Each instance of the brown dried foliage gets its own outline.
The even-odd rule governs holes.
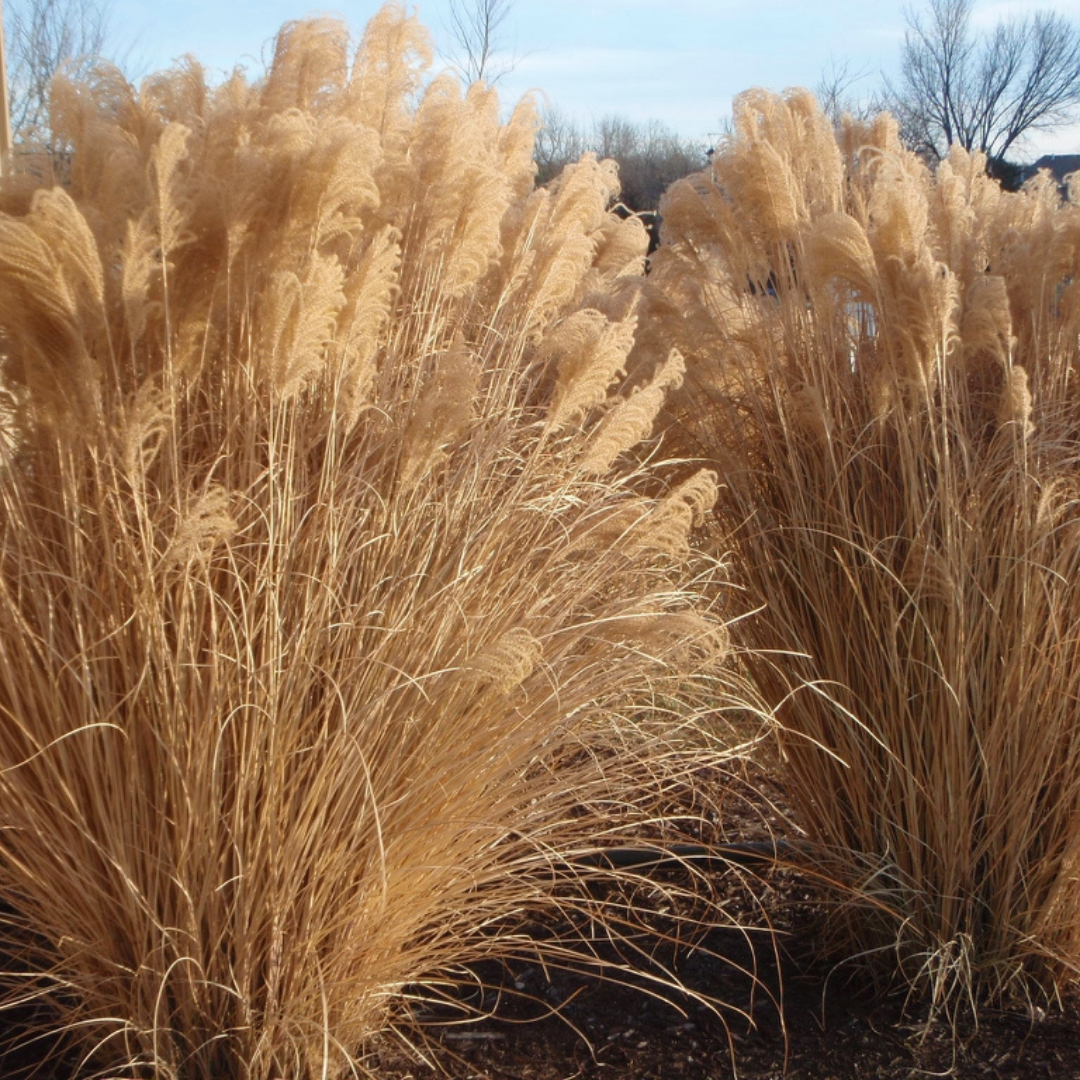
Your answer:
[[[531,910],[580,905],[618,934],[626,912],[605,914],[565,873],[565,859],[652,820],[702,754],[682,748],[670,710],[722,679],[723,629],[699,587],[710,561],[688,559],[688,530],[716,491],[707,474],[658,500],[663,477],[625,462],[649,425],[617,412],[678,383],[674,366],[634,398],[620,380],[635,321],[619,275],[640,265],[643,248],[606,211],[616,185],[610,169],[587,157],[545,190],[533,190],[533,111],[527,101],[501,126],[494,94],[442,76],[421,87],[427,37],[414,21],[390,6],[373,19],[354,57],[341,24],[318,20],[285,27],[266,77],[209,87],[194,61],[132,88],[111,72],[55,86],[52,130],[74,147],[64,188],[35,165],[0,191],[0,319],[7,412],[0,489],[0,895],[8,905],[6,978],[16,997],[41,1000],[87,1049],[87,1067],[104,1075],[331,1077],[356,1068],[365,1038],[408,1013],[400,994],[411,983],[433,993],[463,962],[533,947],[517,928]],[[589,962],[586,946],[555,939],[545,946],[556,962]],[[596,354],[566,352],[584,334]]]
[[[901,145],[888,117],[835,132],[807,93],[750,93],[739,101],[735,128],[708,170],[671,188],[663,205],[665,230],[642,319],[654,327],[631,363],[654,362],[674,343],[685,357],[686,379],[669,415],[688,450],[712,461],[724,481],[716,513],[756,612],[739,626],[757,651],[747,660],[766,699],[781,710],[780,761],[802,823],[819,853],[818,868],[850,892],[832,920],[845,955],[880,960],[937,1003],[1034,987],[1053,993],[1074,977],[1080,964],[1080,546],[1080,403],[1076,391],[1080,318],[1080,209],[1042,178],[1009,195],[985,176],[985,162],[958,149],[932,173]]]

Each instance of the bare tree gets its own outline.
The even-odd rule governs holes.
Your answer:
[[[856,92],[855,87],[870,76],[870,70],[865,67],[853,71],[849,60],[830,57],[828,64],[822,69],[820,79],[813,91],[824,113],[838,126],[845,115],[850,115],[859,120],[868,120],[884,108],[879,91],[867,96]]]
[[[100,59],[109,36],[109,11],[106,0],[9,0],[4,4],[5,36],[12,130],[18,136],[27,136],[47,129],[49,86],[54,74],[64,65],[87,66]]]
[[[898,84],[887,88],[888,103],[897,116],[910,146],[940,159],[954,143],[986,153],[991,162],[1001,162],[1018,141],[1029,132],[1052,129],[1070,120],[1080,102],[1080,36],[1062,15],[1046,12],[1000,22],[991,35],[977,39],[971,29],[972,0],[929,0],[926,17],[909,11]]]
[[[649,211],[658,209],[661,196],[673,182],[701,169],[708,163],[706,144],[683,138],[659,121],[651,120],[635,126],[636,141],[615,157],[620,163],[621,201],[635,211]]]
[[[538,168],[537,179],[539,183],[546,184],[558,174],[566,164],[578,160],[587,149],[587,140],[573,119],[557,107],[550,105],[542,112],[541,124],[536,136],[534,147],[534,158]]]
[[[558,109],[550,107],[545,111],[535,150],[539,183],[545,183],[556,177],[565,165],[577,160],[585,152],[593,152],[600,158],[610,158],[618,163],[621,188],[620,203],[632,212],[655,212],[662,194],[671,183],[704,167],[707,161],[706,144],[684,139],[665,125],[655,120],[639,124],[620,116],[608,115],[594,122],[590,131],[584,131]]]
[[[641,128],[625,117],[616,115],[606,115],[594,121],[589,149],[602,159],[608,158],[620,161],[636,153],[642,140]]]
[[[504,25],[512,7],[512,0],[449,0],[449,29],[454,45],[454,54],[451,58],[467,84],[482,80],[493,86],[513,65],[495,63],[496,54],[501,43]]]

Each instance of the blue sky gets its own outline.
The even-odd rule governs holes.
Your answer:
[[[636,121],[659,119],[689,138],[711,139],[721,129],[735,93],[755,85],[779,90],[792,85],[815,86],[829,61],[848,62],[850,70],[867,72],[860,85],[869,90],[882,72],[895,72],[905,26],[903,0],[596,0],[514,0],[503,34],[506,53],[516,64],[498,83],[502,98],[510,103],[531,90],[543,91],[552,105],[586,123],[592,118],[615,113]],[[373,0],[345,0],[338,8],[308,8],[294,0],[173,0],[152,5],[137,0],[112,0],[115,38],[133,44],[132,54],[144,71],[155,70],[190,52],[210,68],[225,70],[240,62],[256,73],[268,53],[268,43],[282,22],[314,13],[341,15],[358,33],[379,4]],[[1035,0],[976,0],[974,17],[978,26],[992,27],[1001,16],[1050,8],[1080,24],[1080,0],[1040,3]],[[1018,157],[1033,158],[1044,152],[1080,152],[1079,126],[1052,136],[1037,135]],[[446,43],[447,0],[424,0],[411,5],[430,29],[438,46]]]

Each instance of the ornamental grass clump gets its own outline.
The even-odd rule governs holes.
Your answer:
[[[0,477],[0,883],[8,1003],[35,1003],[37,1022],[70,1032],[91,1074],[189,1078],[334,1076],[356,1070],[365,1039],[408,1014],[402,995],[437,995],[463,963],[540,947],[554,963],[588,963],[587,942],[555,937],[538,945],[519,929],[531,911],[583,909],[616,937],[634,914],[606,914],[565,869],[572,856],[615,841],[679,803],[679,784],[701,749],[680,750],[677,709],[722,678],[724,627],[699,592],[713,570],[687,543],[717,492],[709,471],[664,488],[664,468],[635,466],[629,455],[680,374],[665,360],[652,393],[622,389],[638,313],[627,282],[642,271],[645,231],[607,212],[617,186],[612,168],[586,157],[545,190],[533,190],[533,112],[526,101],[502,124],[494,93],[440,76],[422,86],[427,36],[392,5],[373,19],[354,58],[338,22],[290,23],[262,80],[235,75],[212,89],[194,61],[131,88],[113,71],[53,85],[51,132],[71,149],[55,186],[44,158],[0,189],[0,321],[6,413]]]
[[[902,147],[889,117],[835,131],[808,94],[754,92],[739,100],[734,129],[707,170],[671,188],[663,205],[665,244],[654,259],[650,341],[680,348],[687,372],[670,411],[687,449],[712,461],[724,481],[716,513],[735,550],[735,572],[757,610],[741,624],[755,681],[781,719],[780,758],[787,790],[817,855],[816,870],[849,892],[830,919],[845,954],[894,972],[938,1006],[1019,991],[1055,993],[1076,976],[1080,955],[1080,405],[1076,387],[1080,317],[1080,209],[1043,178],[1010,195],[985,176],[985,160],[957,149],[933,172]]]

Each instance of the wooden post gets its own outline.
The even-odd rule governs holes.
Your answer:
[[[2,0],[0,0],[0,176],[4,176],[10,171],[11,163],[12,141],[10,123],[10,112],[6,63],[6,50],[3,29],[3,13]]]

